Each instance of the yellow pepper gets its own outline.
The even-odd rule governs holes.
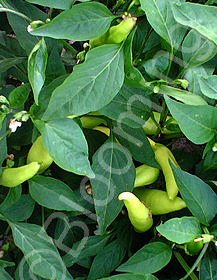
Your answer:
[[[129,192],[124,192],[120,194],[118,198],[119,200],[123,200],[128,212],[129,220],[130,218],[131,223],[136,231],[141,233],[146,231],[150,229],[153,225],[153,221],[150,209],[145,206],[133,193]]]

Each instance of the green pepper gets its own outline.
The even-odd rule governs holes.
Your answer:
[[[31,178],[37,173],[40,168],[40,164],[37,162],[33,162],[31,163],[20,167],[14,168],[3,168],[2,173],[0,177],[0,185],[8,187],[13,187],[17,186],[22,183]]]
[[[41,26],[45,25],[45,22],[44,22],[40,20],[34,20],[36,21],[32,21],[30,24],[31,28],[34,29],[35,29]]]
[[[153,225],[153,221],[150,209],[145,206],[133,193],[129,192],[124,192],[120,194],[118,198],[119,200],[123,200],[128,212],[129,220],[130,218],[131,223],[136,231],[141,233],[146,231],[150,229]]]
[[[150,117],[145,123],[143,126],[144,132],[145,130],[146,135],[153,135],[158,133],[158,127],[152,118]],[[170,124],[177,125],[177,124],[176,120],[172,117],[167,115],[166,122]],[[160,121],[160,115],[162,115],[158,112],[153,112],[154,118],[157,123],[161,122]],[[175,132],[166,128],[162,128],[162,133],[166,134],[170,134]]]
[[[52,163],[53,162],[53,158],[50,155],[46,149],[43,144],[42,137],[43,136],[39,136],[33,144],[29,151],[27,158],[27,164],[31,163],[32,162],[39,162],[40,164],[40,168],[38,171],[39,174],[44,172]]]
[[[136,168],[136,178],[134,184],[134,188],[142,186],[151,184],[156,181],[159,175],[159,169],[149,166],[145,164],[142,165]]]
[[[131,30],[132,30],[136,23],[137,18],[133,17],[132,18],[130,14],[127,16],[123,16],[123,20],[117,25],[111,27],[102,35],[98,37],[93,39],[89,41],[90,48],[92,48],[105,44],[117,44],[122,42],[129,34]]]
[[[153,215],[160,215],[180,210],[186,207],[186,204],[181,198],[177,197],[173,200],[170,200],[168,196],[167,192],[161,190],[144,188],[145,187],[134,188],[133,192],[139,199],[141,201],[148,207],[150,208]]]
[[[105,119],[98,117],[88,116],[84,116],[80,118],[81,124],[82,122],[82,127],[91,129],[102,124],[106,125],[108,123],[105,120]]]
[[[191,255],[195,255],[197,254],[202,250],[203,246],[203,240],[199,240],[197,241],[193,240],[184,244],[184,249],[186,253],[186,254]]]

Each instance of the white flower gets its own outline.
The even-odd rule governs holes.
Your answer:
[[[11,119],[10,121],[9,128],[11,131],[11,132],[15,132],[19,126],[20,128],[22,124],[22,122],[20,122],[15,119]]]

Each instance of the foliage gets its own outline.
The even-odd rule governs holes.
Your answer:
[[[153,0],[64,0],[0,0],[0,181],[2,185],[0,189],[0,279],[26,280],[31,279],[76,280],[115,279],[156,280],[181,279],[204,280],[217,279],[217,187],[217,85],[217,1]],[[124,192],[131,193],[136,186],[143,192],[144,184],[135,186],[135,182],[147,182],[143,177],[148,170],[155,171],[154,176],[147,188],[157,189],[158,199],[153,194],[149,200],[159,211],[153,211],[146,201],[137,199],[142,207],[126,208],[119,195]],[[134,210],[145,208],[149,219],[153,219],[153,226],[139,226],[145,220]],[[169,210],[168,205],[163,205],[161,194],[163,192],[167,204],[179,200],[182,205],[179,211]],[[27,162],[36,157],[44,147],[36,161],[37,169],[28,171]],[[30,156],[32,146],[36,139],[40,139],[36,154]],[[129,220],[136,217],[136,224],[146,232],[137,232]],[[97,46],[89,44],[97,38]],[[160,147],[167,153],[157,153]],[[168,184],[173,193],[168,195]],[[49,159],[43,162],[43,153]],[[133,26],[126,26],[128,21]]]

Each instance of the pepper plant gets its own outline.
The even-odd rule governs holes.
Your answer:
[[[217,110],[216,106],[217,94],[217,0],[186,1],[182,0],[64,0],[0,0],[0,208],[0,279],[28,280],[33,279],[77,280],[114,279],[204,280],[217,279],[217,194]]]

